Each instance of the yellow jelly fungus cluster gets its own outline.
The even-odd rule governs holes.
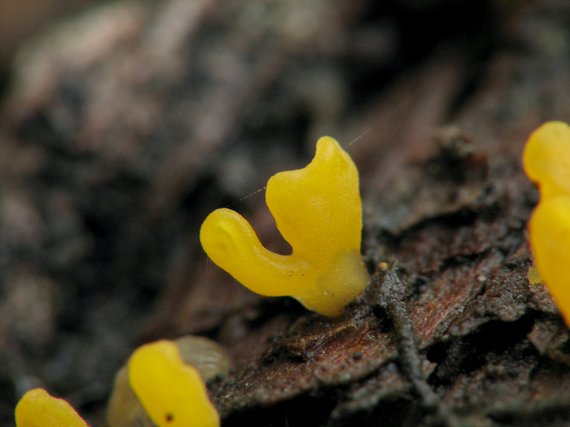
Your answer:
[[[528,177],[539,185],[540,200],[529,221],[529,235],[534,261],[539,274],[549,291],[568,325],[570,326],[570,127],[564,122],[547,122],[532,133],[523,153],[523,166]]]
[[[18,403],[15,410],[16,427],[87,427],[86,423],[69,404],[65,400],[56,398],[48,394],[44,389],[36,388],[25,393]]]
[[[209,399],[204,381],[226,373],[229,368],[229,361],[221,348],[214,343],[199,337],[185,337],[175,342],[165,340],[142,346],[134,352],[129,360],[127,369],[123,369],[118,373],[115,383],[115,388],[109,407],[108,419],[110,427],[220,427],[220,421],[216,410]],[[86,423],[65,400],[52,397],[44,389],[38,388],[29,391],[21,398],[15,409],[16,427],[89,427]],[[196,364],[197,370],[185,360],[190,360]],[[192,351],[183,358],[180,352]],[[121,385],[117,391],[117,384]]]
[[[128,361],[128,376],[131,387],[154,424],[159,427],[175,426],[188,427],[219,427],[220,423],[218,413],[209,399],[205,385],[196,369],[184,362],[175,343],[164,340],[142,346],[135,351]]]
[[[327,316],[337,316],[367,285],[369,278],[360,258],[362,215],[358,172],[352,160],[333,138],[323,137],[318,140],[315,157],[309,165],[302,169],[278,173],[269,179],[266,190],[266,203],[275,220],[277,228],[293,249],[290,255],[277,254],[263,247],[252,227],[241,215],[230,209],[218,209],[211,213],[202,224],[200,238],[204,250],[215,263],[252,291],[265,296],[292,296],[302,303],[306,308]]]

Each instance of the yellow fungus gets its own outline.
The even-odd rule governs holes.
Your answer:
[[[142,346],[135,351],[128,361],[128,377],[130,385],[153,423],[159,427],[175,426],[188,427],[219,427],[220,421],[216,410],[209,399],[205,385],[198,372],[192,367],[184,362],[176,345],[170,341],[164,340]]]
[[[128,371],[126,366],[120,369],[115,376],[113,388],[110,400],[107,407],[107,422],[109,427],[155,427],[151,420],[132,389],[129,383]]]
[[[535,265],[541,277],[566,321],[570,326],[570,197],[559,196],[549,200],[541,201],[533,213],[529,222],[529,233]]]
[[[211,340],[196,336],[184,336],[172,342],[177,346],[184,363],[194,367],[204,382],[227,374],[231,366],[230,358],[220,346]],[[154,425],[132,389],[129,382],[127,366],[123,366],[116,374],[112,394],[107,409],[107,420],[109,427],[153,427]]]
[[[358,172],[352,160],[333,138],[323,137],[318,140],[314,159],[303,169],[280,172],[270,178],[266,190],[266,203],[275,220],[277,228],[293,249],[290,255],[277,254],[263,247],[251,226],[241,215],[230,209],[217,209],[208,216],[201,227],[200,238],[204,250],[215,263],[252,291],[265,296],[293,296],[307,308],[327,316],[338,316],[345,306],[364,290],[368,282],[368,275],[362,263],[360,255],[362,216]]]
[[[18,403],[15,410],[16,427],[87,427],[86,423],[69,404],[65,400],[53,397],[43,389],[37,388],[25,393]]]
[[[535,266],[568,325],[570,325],[570,126],[561,122],[549,122],[538,128],[530,137],[523,155],[523,166],[529,178],[538,184],[540,192],[540,202],[533,212],[529,222],[529,235]]]
[[[554,121],[545,123],[532,133],[525,147],[523,155],[523,166],[528,177],[539,184],[541,199],[549,199],[554,196],[559,195],[570,196],[570,127],[564,122]]]
[[[387,271],[390,267],[390,265],[386,262],[382,262],[384,261],[377,263],[377,270],[380,271]]]

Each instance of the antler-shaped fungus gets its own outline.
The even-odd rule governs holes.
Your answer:
[[[278,173],[269,179],[266,190],[266,202],[280,232],[293,249],[290,255],[277,254],[263,247],[251,226],[241,215],[231,209],[219,209],[211,213],[202,224],[200,238],[203,248],[212,260],[250,290],[265,296],[293,296],[307,308],[327,316],[338,316],[345,306],[364,290],[368,282],[368,275],[362,263],[360,255],[362,216],[358,172],[352,160],[334,139],[324,136],[318,140],[315,157],[309,165],[302,169]]]

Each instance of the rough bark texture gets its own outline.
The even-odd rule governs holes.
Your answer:
[[[524,229],[537,195],[522,173],[519,158],[528,133],[546,119],[570,120],[570,6],[566,0],[522,1],[395,0],[387,2],[343,0],[175,0],[156,2],[132,0],[105,4],[59,26],[20,53],[5,100],[0,130],[0,425],[11,425],[14,404],[25,389],[39,385],[70,399],[94,426],[104,425],[103,414],[113,376],[134,346],[151,339],[193,333],[213,338],[226,348],[235,361],[231,375],[210,385],[211,395],[227,426],[561,426],[570,424],[570,363],[568,331],[545,289],[528,283],[527,272],[531,262]],[[197,238],[201,220],[212,210],[225,205],[245,213],[270,248],[286,250],[265,207],[260,189],[273,172],[303,166],[312,155],[317,135],[331,134],[347,146],[360,170],[364,203],[363,253],[372,276],[370,288],[336,320],[309,313],[291,299],[262,299],[244,289],[211,263],[202,252]],[[381,261],[393,266],[388,271],[377,268]]]

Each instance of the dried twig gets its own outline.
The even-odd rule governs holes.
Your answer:
[[[432,389],[426,380],[423,372],[414,329],[407,307],[403,299],[403,295],[405,288],[397,272],[397,266],[395,265],[384,271],[377,271],[373,277],[373,285],[377,293],[375,299],[380,307],[392,321],[397,340],[397,346],[400,359],[400,366],[403,373],[411,383],[413,389],[420,399],[423,407],[432,414],[431,419],[426,420],[427,425],[440,425],[450,427],[458,427],[462,425],[449,408]]]

